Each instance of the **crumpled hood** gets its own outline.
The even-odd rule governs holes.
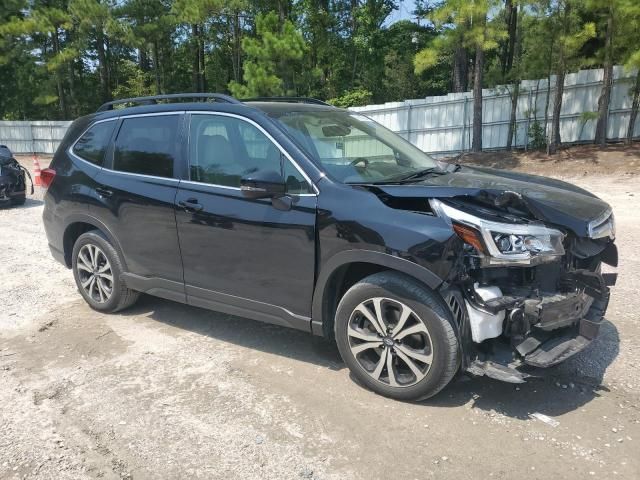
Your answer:
[[[565,182],[540,176],[476,167],[462,167],[460,170],[439,175],[433,175],[415,183],[399,185],[375,185],[378,189],[391,196],[401,198],[451,198],[456,197],[479,198],[490,201],[498,201],[507,192],[514,192],[519,198],[519,202],[538,220],[568,228],[580,236],[588,236],[588,226],[591,221],[602,217],[610,208],[608,204],[585,190]]]

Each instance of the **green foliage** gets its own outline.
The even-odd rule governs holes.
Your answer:
[[[152,95],[155,93],[150,85],[151,83],[150,75],[144,72],[133,62],[129,60],[126,60],[119,65],[120,71],[126,79],[124,82],[116,86],[113,92],[115,98],[128,98]]]
[[[328,100],[328,103],[340,108],[347,108],[355,106],[362,106],[371,103],[372,96],[373,96],[371,92],[362,88],[358,88],[351,91],[347,92],[343,95],[339,97],[333,98]]]
[[[468,77],[472,72],[477,48],[485,52],[483,87],[490,89],[518,78],[544,78],[560,70],[571,71],[584,66],[600,67],[604,60],[603,50],[608,16],[613,11],[616,29],[612,52],[614,64],[625,64],[631,73],[640,66],[640,3],[636,0],[511,0],[518,7],[518,59],[509,73],[501,69],[501,51],[507,36],[505,0],[443,0],[438,2],[416,1],[416,15],[429,21],[389,21],[399,2],[395,0],[126,0],[3,0],[0,12],[0,117],[11,119],[69,119],[95,110],[99,104],[114,97],[190,91],[230,91],[238,97],[288,94],[318,97],[343,107],[445,94],[450,90],[455,50],[464,49]],[[544,138],[533,124],[528,136]]]
[[[437,64],[439,58],[459,46],[472,50],[479,48],[486,52],[494,50],[498,47],[498,42],[506,36],[503,24],[487,22],[488,14],[499,8],[503,2],[498,0],[447,0],[428,14],[428,19],[441,29],[440,35],[427,47],[419,52],[414,59],[414,65],[416,73],[421,73]]]
[[[244,66],[244,84],[234,81],[230,82],[229,89],[237,98],[243,98],[255,96],[265,96],[282,95],[286,93],[296,93],[292,88],[286,88],[285,82],[291,81],[288,85],[292,86],[293,63],[301,59],[304,55],[306,46],[303,38],[291,21],[285,20],[280,26],[278,16],[272,12],[265,15],[259,15],[256,19],[256,38],[245,38],[242,43],[247,59]]]
[[[529,146],[531,149],[538,150],[545,149],[547,142],[545,130],[539,121],[536,120],[530,124],[527,132],[529,141]]]

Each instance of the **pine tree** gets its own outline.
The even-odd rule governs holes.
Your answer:
[[[552,13],[552,21],[551,25],[554,31],[556,50],[552,60],[553,70],[556,76],[555,91],[552,112],[551,132],[548,147],[548,154],[554,154],[561,143],[560,124],[560,119],[564,90],[565,75],[571,69],[577,66],[581,62],[580,50],[587,40],[595,37],[595,24],[591,22],[584,22],[579,14],[579,9],[583,7],[581,2],[577,0],[558,0],[554,6]]]
[[[303,58],[306,47],[303,37],[290,20],[284,20],[280,26],[280,19],[275,12],[256,16],[256,38],[244,38],[242,45],[246,58],[244,65],[243,84],[233,81],[229,83],[229,89],[235,97],[243,98],[255,96],[275,96],[287,93],[296,94],[293,64]]]
[[[488,13],[500,8],[502,4],[497,0],[447,0],[428,17],[439,26],[449,26],[432,43],[429,47],[419,52],[416,56],[414,62],[416,72],[420,73],[435,65],[440,57],[462,46],[475,55],[473,82],[473,130],[472,151],[477,152],[482,151],[482,94],[485,65],[485,53],[497,49],[499,40],[505,37],[506,33],[503,25],[487,21]]]

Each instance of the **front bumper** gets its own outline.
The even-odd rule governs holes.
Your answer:
[[[607,288],[606,293],[593,301],[586,315],[574,324],[559,331],[553,331],[541,333],[537,332],[533,333],[517,346],[516,350],[523,355],[524,363],[532,366],[546,368],[557,364],[582,350],[587,346],[597,337],[609,299],[609,292]]]
[[[609,302],[610,293],[609,286],[614,283],[615,277],[608,277],[596,272],[576,271],[571,274],[571,280],[576,289],[568,293],[537,294],[528,297],[506,296],[483,302],[477,298],[471,299],[474,308],[480,309],[488,314],[500,315],[504,318],[502,335],[479,343],[473,342],[469,333],[465,337],[464,328],[468,318],[462,320],[463,369],[475,375],[484,375],[507,382],[520,383],[527,377],[526,366],[545,368],[556,365],[586,348],[597,336]],[[469,297],[465,297],[466,302],[470,301]]]

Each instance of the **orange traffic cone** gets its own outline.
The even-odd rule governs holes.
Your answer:
[[[39,162],[36,155],[34,153],[33,157],[34,177],[34,185],[37,186],[41,187],[42,185],[41,174],[41,170]]]

